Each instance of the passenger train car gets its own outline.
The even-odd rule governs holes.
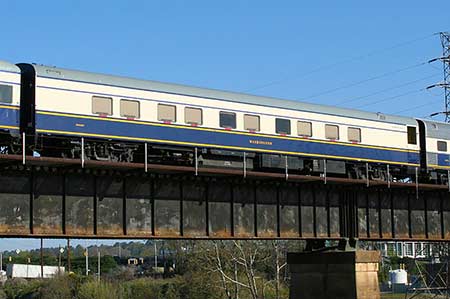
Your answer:
[[[16,65],[0,61],[0,133],[2,131],[0,143],[0,153],[12,144],[12,136],[18,136],[20,127],[20,104],[21,70]],[[7,132],[7,135],[3,134]]]
[[[148,145],[147,158],[148,162],[192,165],[196,159],[202,166],[228,167],[284,171],[314,175],[324,173],[355,178],[386,179],[389,170],[391,180],[413,179],[418,169],[422,177],[441,183],[446,182],[450,168],[448,143],[450,136],[450,124],[391,115],[229,92],[84,72],[31,64],[12,65],[3,61],[0,65],[0,128],[3,132],[1,143],[3,153],[15,153],[21,148],[20,132],[27,136],[27,149],[39,155],[78,158],[84,153],[86,159],[113,161],[140,162],[144,160],[144,144]]]
[[[421,135],[422,157],[422,165],[426,173],[430,175],[431,180],[443,183],[447,182],[450,175],[450,148],[447,147],[450,140],[450,124],[446,123],[425,120],[418,123],[423,126]]]

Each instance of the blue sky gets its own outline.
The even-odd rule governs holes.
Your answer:
[[[420,1],[246,1],[242,0],[212,1],[84,1],[3,1],[0,22],[1,41],[0,59],[12,62],[32,62],[70,68],[234,91],[240,91],[269,96],[356,108],[372,111],[422,117],[444,109],[442,91],[438,89],[425,91],[425,87],[442,80],[442,67],[441,63],[427,64],[427,60],[441,55],[440,40],[434,33],[441,31],[450,31],[450,18],[445,8],[449,1],[437,0],[432,2]],[[0,250],[32,244],[23,240],[0,240]]]

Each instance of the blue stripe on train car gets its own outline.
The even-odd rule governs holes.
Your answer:
[[[80,118],[73,116],[38,113],[36,117],[36,127],[38,131],[57,134],[62,133],[73,135],[93,134],[104,135],[115,138],[126,137],[123,139],[153,139],[150,141],[165,143],[174,143],[228,148],[293,153],[322,157],[339,158],[361,159],[401,163],[418,164],[419,156],[418,152],[408,152],[339,144],[314,142],[302,139],[275,138],[268,136],[241,134],[235,134],[228,132],[222,132],[184,127],[176,127],[161,124],[153,125],[148,123],[142,124],[126,122],[109,121],[101,118]]]
[[[19,127],[19,112],[18,107],[14,106],[0,105],[0,129],[5,129],[9,130],[12,129],[16,129],[16,131]]]
[[[440,153],[436,156],[438,156],[438,166],[450,166],[450,155],[446,154],[440,154]]]

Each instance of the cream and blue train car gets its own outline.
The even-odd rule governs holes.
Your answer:
[[[0,132],[5,138],[3,137],[0,151],[7,146],[10,141],[12,136],[16,136],[19,134],[20,120],[20,99],[21,73],[19,68],[15,65],[4,61],[0,61]]]
[[[420,167],[419,127],[418,122],[412,118],[375,113],[229,92],[84,72],[37,65],[20,64],[25,77],[36,90],[26,100],[28,106],[35,110],[35,119],[27,121],[29,132],[35,132],[47,139],[52,136],[65,136],[75,140],[81,139],[120,141],[130,146],[129,151],[134,151],[144,143],[148,143],[153,148],[170,147],[174,153],[177,148],[189,149],[198,148],[203,156],[231,156],[245,152],[253,154],[259,166],[278,167],[280,163],[274,161],[276,155],[287,155],[291,161],[297,160],[302,163],[289,162],[296,168],[305,168],[313,162],[312,168],[319,170],[321,161],[343,161],[344,165],[373,165],[388,164],[401,169]],[[122,155],[125,150],[109,143],[109,149],[94,148],[97,158],[106,159],[104,153]],[[352,172],[359,172],[359,166],[355,166]],[[342,172],[342,167],[338,166],[337,173]],[[27,117],[31,117],[32,113],[26,113]]]
[[[425,143],[426,153],[426,161],[428,169],[432,179],[441,183],[446,183],[450,169],[450,124],[446,123],[425,120],[423,121],[425,128],[424,128],[426,135]]]

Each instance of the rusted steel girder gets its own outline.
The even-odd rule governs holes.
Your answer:
[[[322,178],[296,175],[290,175],[288,180],[281,174],[270,174],[247,171],[244,179],[238,170],[199,168],[197,177],[191,167],[159,165],[149,165],[147,174],[138,165],[116,164],[87,161],[84,170],[71,160],[27,157],[27,163],[24,167],[18,164],[14,157],[0,158],[4,163],[0,173],[0,237],[90,238],[181,238],[250,239],[255,238],[320,239],[359,238],[365,240],[423,240],[450,241],[450,196],[446,186],[419,185],[418,194],[415,184],[391,183],[391,188],[382,182],[371,182],[367,188],[366,181],[328,178],[326,184]]]

